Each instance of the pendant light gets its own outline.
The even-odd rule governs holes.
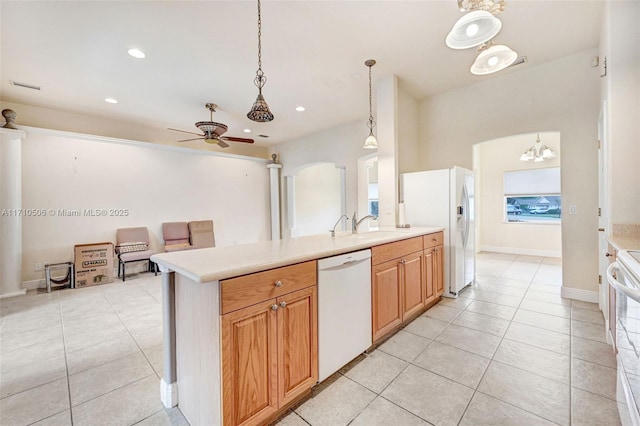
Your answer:
[[[521,155],[520,160],[523,161],[529,161],[540,162],[552,159],[557,157],[557,153],[552,149],[546,146],[547,145],[542,145],[538,133],[537,138],[535,145],[529,148]]]
[[[474,10],[462,16],[455,24],[453,28],[446,37],[446,43],[449,48],[456,49],[465,49],[474,47],[493,39],[499,32],[502,26],[502,22],[492,14],[484,10]]]
[[[372,66],[376,64],[376,60],[370,59],[365,61],[365,65],[369,68],[369,119],[367,125],[369,128],[369,134],[364,143],[363,148],[368,149],[377,149],[378,147],[377,139],[375,137],[373,133],[373,128],[375,124],[372,113],[372,83],[371,70]]]
[[[486,75],[500,71],[508,67],[515,62],[518,56],[516,52],[515,52],[505,45],[491,45],[490,43],[486,43],[480,48],[480,52],[470,69],[470,72],[475,75]]]
[[[267,79],[261,67],[261,13],[260,0],[258,0],[258,68],[256,72],[256,76],[253,83],[258,87],[259,93],[251,109],[247,114],[247,117],[251,120],[257,122],[269,122],[273,120],[274,116],[271,112],[262,94],[262,89]]]

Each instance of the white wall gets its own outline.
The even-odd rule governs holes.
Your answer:
[[[530,255],[561,256],[561,225],[544,223],[509,223],[504,220],[504,172],[510,171],[534,169],[560,166],[560,134],[556,132],[540,132],[541,143],[555,150],[559,157],[542,162],[524,162],[519,160],[521,154],[535,143],[536,134],[514,135],[477,144],[474,153],[474,163],[478,155],[476,174],[477,179],[476,196],[478,225],[482,232],[478,237],[477,244],[479,250],[526,254]],[[565,211],[569,210],[565,204]]]
[[[541,129],[560,131],[562,154],[561,158],[563,201],[564,205],[575,204],[579,214],[567,216],[562,227],[563,286],[597,292],[598,262],[597,210],[598,204],[597,151],[597,123],[599,111],[599,69],[591,67],[592,58],[599,53],[593,49],[538,66],[515,69],[495,78],[479,80],[477,84],[425,99],[420,104],[419,111],[421,151],[421,165],[423,169],[438,169],[456,165],[472,168],[472,146],[477,143],[510,135],[535,132]]]
[[[300,236],[327,233],[342,214],[342,171],[332,163],[321,163],[301,169],[295,176],[295,229],[291,232],[296,236]],[[338,227],[337,230],[342,230],[345,222],[342,227]]]
[[[38,129],[26,128],[27,136],[23,143],[22,155],[23,167],[23,208],[62,209],[129,209],[127,216],[75,217],[64,217],[48,214],[44,217],[23,217],[23,281],[43,279],[43,273],[34,271],[35,262],[59,262],[72,260],[74,244],[108,241],[115,242],[116,228],[146,226],[150,230],[153,248],[161,250],[163,243],[161,227],[162,222],[213,219],[217,246],[225,246],[266,240],[270,238],[269,213],[269,176],[265,161],[246,157],[220,156],[182,148],[170,148],[147,143],[126,141]]]
[[[600,49],[601,66],[600,70],[604,75],[604,57],[607,61],[607,75],[601,79],[601,95],[608,108],[608,140],[610,145],[607,149],[610,159],[608,163],[610,181],[608,187],[610,194],[610,221],[615,224],[640,224],[640,134],[640,57],[640,27],[637,22],[640,17],[640,2],[618,1],[607,1],[605,9]]]
[[[398,158],[398,173],[403,173],[420,171],[420,158],[419,154],[420,148],[418,136],[418,101],[408,92],[403,87],[400,80],[398,87],[398,150],[397,154]]]

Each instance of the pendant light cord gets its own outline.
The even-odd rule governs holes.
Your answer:
[[[266,82],[266,77],[261,67],[262,63],[261,62],[261,5],[260,0],[258,0],[258,60],[258,69],[256,72],[256,76],[254,80],[254,84],[259,88],[260,92],[262,88]]]
[[[372,134],[372,130],[375,124],[372,113],[372,65],[369,65],[369,108],[370,114],[369,118],[368,125],[370,129],[370,133]]]

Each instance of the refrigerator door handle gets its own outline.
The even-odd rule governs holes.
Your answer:
[[[468,192],[467,194],[466,186],[463,186],[463,207],[461,207],[463,214],[464,227],[463,228],[463,247],[466,248],[467,246],[469,230],[469,217],[468,213],[469,201]]]

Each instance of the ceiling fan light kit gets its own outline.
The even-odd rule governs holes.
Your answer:
[[[274,116],[269,109],[268,105],[263,96],[262,91],[267,79],[262,69],[261,64],[261,9],[260,0],[258,0],[258,68],[256,72],[256,76],[254,79],[254,84],[259,88],[259,93],[249,112],[247,113],[247,117],[251,120],[257,122],[269,122],[273,120]]]
[[[209,144],[216,144],[222,148],[226,148],[230,146],[226,141],[249,143],[254,143],[253,139],[233,137],[231,136],[221,136],[228,130],[228,126],[222,123],[213,122],[213,114],[218,105],[212,103],[208,103],[204,105],[210,112],[210,121],[204,121],[196,122],[195,125],[203,134],[200,134],[177,129],[169,128],[169,130],[192,134],[199,136],[196,138],[191,138],[177,141],[180,142],[184,142],[196,140],[203,140]]]
[[[486,75],[500,71],[514,64],[518,58],[517,53],[504,45],[493,45],[492,40],[500,31],[503,23],[495,16],[503,11],[505,6],[504,0],[458,0],[458,7],[461,12],[468,12],[457,21],[445,40],[448,47],[454,49],[465,49],[480,46],[478,55],[470,68],[470,72],[475,75]]]

